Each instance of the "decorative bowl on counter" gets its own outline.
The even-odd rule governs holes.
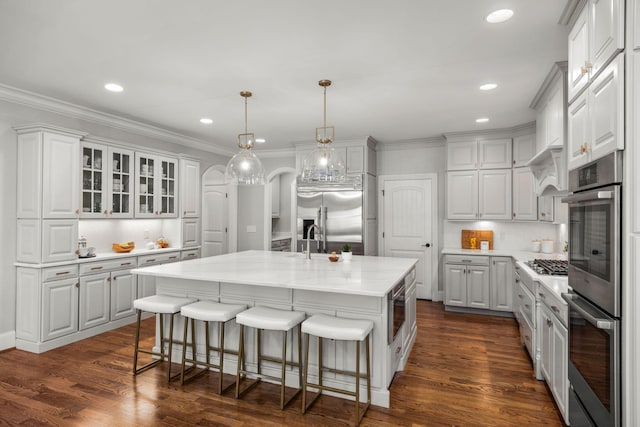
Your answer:
[[[161,237],[157,239],[156,243],[159,248],[165,248],[169,247],[169,244],[167,240],[162,237]]]
[[[117,253],[125,253],[129,252],[133,250],[135,246],[135,242],[128,242],[124,243],[114,243],[112,246],[113,251]]]
[[[340,257],[335,253],[337,252],[332,252],[328,258],[330,262],[336,262],[338,261]]]

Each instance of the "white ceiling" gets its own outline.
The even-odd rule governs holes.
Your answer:
[[[561,0],[279,0],[108,0],[0,0],[0,83],[175,131],[234,151],[236,135],[244,130],[243,100],[238,92],[250,89],[255,95],[249,99],[249,131],[268,140],[256,150],[289,148],[293,142],[313,140],[315,127],[322,125],[322,90],[317,83],[321,78],[334,81],[328,92],[328,125],[335,125],[337,140],[370,135],[384,143],[432,137],[447,132],[509,127],[535,120],[529,104],[553,63],[567,58],[567,27],[557,24],[566,2]],[[512,20],[495,26],[483,21],[490,11],[508,6],[516,12]],[[126,90],[118,94],[104,91],[103,84],[118,81]],[[498,82],[499,88],[488,93],[477,90],[480,83]],[[205,126],[198,121],[202,117],[212,117],[214,125]],[[474,123],[477,117],[490,117],[489,124]]]

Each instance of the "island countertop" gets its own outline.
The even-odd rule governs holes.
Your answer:
[[[379,297],[384,297],[400,279],[404,277],[417,263],[416,259],[406,258],[363,256],[353,256],[352,261],[329,262],[327,254],[313,254],[311,260],[307,260],[302,253],[251,250],[247,251],[197,259],[162,265],[133,269],[134,274],[199,281],[233,283],[249,285],[273,287]]]

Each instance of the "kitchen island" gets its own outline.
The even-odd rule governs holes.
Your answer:
[[[375,322],[371,340],[372,350],[372,404],[388,407],[390,399],[388,388],[395,372],[404,366],[416,336],[415,307],[415,259],[359,256],[354,256],[352,261],[331,263],[326,255],[314,254],[310,260],[300,253],[261,251],[248,251],[131,270],[135,275],[156,277],[157,293],[191,297],[250,306],[267,306],[280,309],[302,311],[310,315],[320,313],[343,317],[368,319]],[[355,371],[355,344],[344,342],[326,341],[324,346],[324,364],[335,369]],[[404,324],[394,336],[388,325],[394,319],[389,314],[390,307],[388,296],[399,283],[405,283]],[[263,353],[276,357],[281,350],[278,334],[270,334],[267,330],[262,339]],[[324,384],[340,388],[353,387],[353,378],[336,374],[325,373]],[[237,349],[238,329],[233,321],[227,327],[225,336],[226,348]],[[246,340],[248,354],[247,366],[255,370],[254,335],[252,330]],[[235,374],[236,356],[228,356],[224,363],[226,373]],[[298,386],[297,372],[287,371],[287,385]],[[279,366],[264,364],[263,372],[278,376]],[[288,358],[296,358],[296,351],[292,351],[296,338],[289,335]],[[316,380],[317,365],[310,364],[309,376],[312,381]],[[176,345],[173,356],[175,361],[181,357],[181,349]],[[182,331],[182,324],[179,318],[175,331]],[[361,383],[361,396],[366,396],[365,385]],[[315,344],[312,339],[310,354],[315,354]],[[204,356],[204,348],[198,347],[199,358]],[[211,338],[217,342],[217,329]]]

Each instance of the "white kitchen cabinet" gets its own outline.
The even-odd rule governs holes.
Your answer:
[[[536,94],[530,105],[536,112],[536,132],[535,153],[536,155],[550,149],[562,149],[565,141],[566,113],[566,86],[567,62],[556,62],[552,66],[543,83]]]
[[[120,271],[112,272],[110,276],[110,320],[112,321],[134,315],[136,312],[132,302],[137,298],[137,282],[136,277],[128,270]]]
[[[512,169],[513,179],[512,191],[513,221],[534,221],[538,219],[538,214],[537,210],[538,198],[535,192],[535,179],[529,167],[521,167]]]
[[[489,266],[484,264],[488,263],[488,257],[477,257],[471,256],[464,260],[454,257],[445,257],[445,305],[453,306],[478,308],[487,309],[490,307],[490,292],[489,285],[490,281],[489,272]]]
[[[42,283],[42,342],[71,334],[78,330],[78,280],[77,277]]]
[[[109,217],[118,218],[133,218],[134,202],[134,153],[135,152],[117,147],[108,147],[107,154],[108,152],[107,189],[107,197],[104,213],[107,209]]]
[[[625,13],[624,0],[589,0],[575,22],[569,34],[568,56],[569,60],[569,99],[571,103],[582,89],[593,81],[613,57],[624,48],[624,41]]]
[[[201,184],[200,173],[200,164],[198,161],[186,159],[180,159],[180,194],[182,217],[189,218],[196,218],[200,217]]]
[[[478,184],[479,192],[478,199],[479,203],[478,212],[478,218],[482,220],[506,220],[511,219],[512,215],[511,205],[512,191],[512,173],[511,169],[499,169],[497,170],[480,170],[478,173]]]
[[[107,193],[107,186],[105,170],[108,170],[107,160],[108,158],[106,146],[84,142],[82,144],[82,203],[81,217],[86,218],[97,217],[101,218],[108,216]]]
[[[554,211],[555,205],[554,196],[540,196],[538,199],[538,217],[540,221],[547,222],[553,222],[555,218]]]
[[[346,147],[346,170],[347,174],[361,174],[365,173],[364,154],[364,146],[352,146],[350,147]]]
[[[70,219],[78,217],[80,207],[79,198],[79,154],[80,142],[78,137],[62,135],[51,133],[43,133],[42,180],[42,218],[49,219]]]
[[[41,260],[43,263],[52,262],[56,262],[73,260],[77,258],[75,251],[77,247],[78,231],[78,220],[44,220],[42,223],[42,253]]]
[[[110,319],[110,273],[103,273],[86,276],[80,278],[79,296],[79,329],[82,330],[107,323]]]
[[[448,170],[487,169],[510,168],[512,164],[512,142],[511,138],[479,140],[475,139],[464,141],[456,141],[447,143],[447,152]]]
[[[550,310],[545,304],[542,303],[540,313],[539,336],[540,356],[540,368],[542,376],[546,381],[553,395],[557,405],[566,422],[568,420],[568,392],[569,388],[568,377],[568,333],[566,328]]]
[[[280,175],[275,175],[269,183],[271,191],[271,218],[279,218],[280,214],[280,184],[281,182]]]
[[[177,217],[177,212],[178,168],[177,159],[142,153],[136,153],[136,168],[135,172],[136,180],[136,187],[135,216],[140,218]]]
[[[624,54],[619,54],[617,58],[609,64],[589,86],[569,107],[568,122],[568,165],[570,170],[588,163],[614,151],[624,149]]]
[[[474,170],[466,170],[464,171],[451,171],[447,173],[447,214],[449,220],[474,220],[478,219],[478,171]]]
[[[490,309],[498,311],[512,311],[513,287],[513,262],[511,257],[491,257],[491,278],[490,282],[491,294]]]
[[[182,247],[185,248],[200,246],[200,223],[199,219],[194,219],[190,218],[188,219],[183,219],[182,224]]]
[[[513,137],[513,167],[523,167],[533,158],[536,153],[536,134],[528,134],[526,135],[521,135]]]

